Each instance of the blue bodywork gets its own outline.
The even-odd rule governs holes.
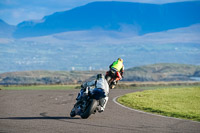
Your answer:
[[[106,97],[105,93],[103,89],[95,88],[92,90],[92,97],[97,100],[101,99],[102,98]]]

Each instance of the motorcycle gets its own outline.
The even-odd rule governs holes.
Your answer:
[[[105,95],[105,94],[102,89],[98,89],[96,88],[94,89],[86,88],[85,92],[83,96],[81,96],[81,99],[76,102],[76,103],[71,111],[70,115],[71,117],[75,117],[76,115],[80,115],[82,119],[87,119],[91,114],[95,114],[100,108],[101,104],[100,99],[106,96]]]
[[[107,71],[106,74],[105,78],[107,81],[110,89],[114,89],[116,86],[118,81],[122,79],[122,77],[120,73],[115,71],[111,69],[112,70]]]

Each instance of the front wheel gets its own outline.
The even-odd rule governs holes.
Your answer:
[[[71,117],[75,117],[76,115],[74,108],[73,108],[70,114]]]
[[[86,108],[85,113],[84,111],[81,115],[80,114],[81,118],[86,119],[92,114],[94,114],[96,110],[98,104],[97,100],[93,99],[91,99],[89,106]]]

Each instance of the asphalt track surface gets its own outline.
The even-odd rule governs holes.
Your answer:
[[[110,98],[106,108],[103,113],[97,113],[91,116],[87,119],[82,119],[78,116],[71,118],[69,114],[72,108],[75,101],[76,96],[79,90],[14,90],[0,90],[0,133],[80,133],[84,132],[89,133],[143,133],[200,133],[200,123],[188,120],[169,118],[139,112],[125,108],[113,102],[113,98],[128,93],[133,92],[139,90],[119,90],[115,89],[110,91]]]

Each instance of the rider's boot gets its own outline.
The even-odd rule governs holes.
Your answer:
[[[107,97],[100,99],[99,102],[100,105],[97,110],[98,110],[99,113],[103,112],[108,101],[108,97]]]

